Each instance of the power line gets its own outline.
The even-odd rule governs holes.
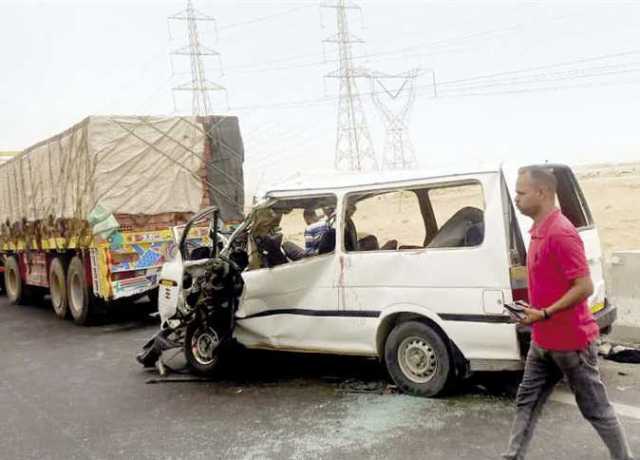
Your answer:
[[[576,64],[620,57],[640,54],[640,48],[628,51],[605,54],[593,57],[583,58],[551,64],[529,67],[521,69],[482,75],[458,80],[451,80],[447,82],[439,83],[439,86],[455,84],[455,83],[481,79],[492,78],[492,77],[510,75],[537,70],[543,70],[558,67],[562,67]]]
[[[591,88],[598,87],[605,87],[631,85],[640,84],[640,79],[635,80],[630,80],[622,82],[587,82],[579,84],[570,85],[552,86],[533,88],[510,89],[482,92],[484,91],[474,92],[462,92],[458,94],[453,93],[441,97],[447,99],[454,98],[488,96],[520,94],[528,94],[548,92],[554,92],[566,90]],[[478,90],[483,88],[478,88]]]
[[[639,63],[635,61],[628,63],[612,64],[596,67],[582,67],[566,69],[564,73],[558,72],[551,74],[544,72],[534,73],[530,70],[550,70],[576,64],[640,54],[640,49],[621,52],[611,53],[598,56],[565,61],[560,63],[529,67],[515,70],[436,82],[435,86],[439,89],[437,97],[460,96],[465,89],[484,89],[497,86],[513,86],[517,84],[554,82],[564,80],[591,78],[620,75],[640,71],[634,67],[615,70],[615,66],[631,66]],[[293,108],[330,103],[339,100],[339,96],[323,96],[325,97],[285,101],[269,104],[234,107],[236,111],[287,108]],[[527,78],[527,80],[519,82],[500,80],[499,77],[511,77],[518,74],[522,74],[521,78]],[[433,90],[433,84],[415,86],[417,90],[428,89]],[[374,91],[360,95],[373,95]],[[374,92],[380,95],[380,90]]]
[[[470,33],[439,40],[417,44],[395,49],[373,53],[368,53],[353,56],[353,60],[378,58],[387,56],[391,58],[398,58],[422,56],[429,56],[441,52],[447,51],[450,47],[461,44],[480,38],[487,37],[491,38],[497,35],[507,32],[520,30],[528,26],[522,23],[517,23],[509,26]],[[339,62],[339,58],[335,59],[326,59],[309,62],[303,62],[297,65],[285,66],[278,66],[283,62],[289,62],[308,59],[310,55],[306,54],[277,60],[267,61],[260,64],[239,65],[231,67],[227,67],[226,70],[247,70],[242,74],[248,74],[269,71],[283,71],[300,68],[317,67],[332,63]],[[423,49],[424,51],[417,53],[405,54],[404,52],[413,50],[416,49]],[[556,19],[556,20],[567,19],[564,16]]]
[[[222,31],[248,25],[251,25],[264,22],[287,15],[291,14],[310,7],[316,5],[304,5],[295,7],[282,12],[255,18],[245,21],[230,24],[222,25],[217,29]]]

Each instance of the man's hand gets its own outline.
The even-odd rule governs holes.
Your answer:
[[[533,309],[524,307],[523,311],[526,315],[526,317],[519,321],[519,324],[524,325],[528,325],[538,321],[541,321],[545,319],[545,316],[542,310]]]

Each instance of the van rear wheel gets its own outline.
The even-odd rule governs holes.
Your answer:
[[[75,256],[71,261],[68,268],[66,281],[68,300],[68,307],[75,323],[81,325],[85,325],[89,323],[91,319],[91,297],[87,286],[83,262],[79,256]]]
[[[51,261],[49,272],[49,287],[51,302],[54,312],[58,318],[65,319],[68,314],[68,299],[66,283],[66,275],[64,262],[61,258],[57,257]]]
[[[452,369],[450,355],[446,345],[440,334],[426,324],[415,321],[407,321],[396,325],[388,337],[385,344],[385,363],[392,379],[403,392],[420,396],[432,397],[440,394],[445,390]]]

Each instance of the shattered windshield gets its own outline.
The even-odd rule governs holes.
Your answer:
[[[250,236],[248,243],[249,269],[267,268],[331,253],[335,250],[335,213],[337,201],[335,195],[323,195],[310,197],[278,199],[260,207],[256,207],[252,213]]]

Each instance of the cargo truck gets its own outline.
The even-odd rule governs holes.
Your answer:
[[[90,116],[67,130],[27,149],[0,166],[0,268],[7,296],[12,303],[19,304],[49,295],[52,308],[59,318],[71,317],[78,324],[88,324],[96,313],[123,299],[134,300],[145,295],[156,298],[159,272],[164,262],[176,249],[176,229],[201,208],[216,205],[226,226],[241,221],[244,202],[243,169],[244,151],[237,117],[216,117]],[[194,244],[207,237],[206,229],[194,228],[188,238]]]

